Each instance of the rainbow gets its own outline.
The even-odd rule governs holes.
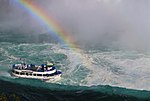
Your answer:
[[[44,24],[48,29],[52,30],[56,37],[59,39],[65,44],[69,47],[74,48],[74,49],[77,48],[77,44],[74,43],[76,42],[74,42],[72,37],[67,33],[62,29],[64,28],[61,28],[59,24],[50,16],[41,8],[36,4],[34,3],[30,0],[17,0],[18,3],[23,7],[30,12],[30,14],[39,19],[43,26]]]
[[[76,44],[75,43],[72,37],[61,28],[59,24],[50,16],[41,8],[30,0],[17,0],[18,3],[24,8],[28,11],[29,11],[31,15],[32,15],[36,18],[39,18],[37,19],[41,21],[39,21],[42,25],[47,26],[48,30],[49,28],[51,32],[52,29],[54,33],[57,38],[59,39],[70,48],[75,51],[76,51],[76,56],[78,56],[86,67],[90,65],[91,65],[91,61],[90,63],[89,60],[87,56],[84,56],[83,51],[79,49],[78,45]]]

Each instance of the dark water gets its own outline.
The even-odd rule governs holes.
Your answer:
[[[113,88],[109,86],[104,86],[100,87],[101,89],[111,91],[111,92],[96,91],[89,89],[91,88],[83,87],[85,88],[77,87],[71,87],[73,90],[58,89],[60,88],[58,87],[62,88],[61,85],[57,85],[56,89],[52,89],[52,90],[39,87],[35,87],[22,85],[8,82],[6,81],[2,81],[1,79],[0,84],[1,82],[0,88],[0,92],[3,92],[9,101],[15,100],[28,101],[85,101],[83,100],[92,101],[149,101],[149,98],[142,98],[136,97],[126,94],[121,94],[123,93],[117,94],[113,93],[116,92],[121,92],[125,90],[126,89],[114,88]],[[139,91],[129,90],[127,91],[130,93],[136,93]],[[144,91],[146,92],[141,91],[141,94],[148,94],[149,92]],[[67,88],[66,86],[62,86],[65,88]],[[11,95],[15,95],[15,97],[13,96]],[[67,86],[69,87],[71,86]]]
[[[49,41],[51,37],[40,37],[43,36],[50,36],[47,34],[36,35],[18,34],[9,33],[1,33],[0,40],[0,97],[4,96],[10,101],[16,100],[27,101],[77,101],[77,100],[81,101],[85,100],[90,101],[150,101],[150,75],[149,77],[150,71],[149,72],[150,62],[150,53],[143,53],[134,51],[116,50],[111,48],[107,48],[102,50],[96,46],[92,48],[81,49],[82,54],[53,41]],[[12,64],[20,62],[20,58],[24,59],[28,63],[40,64],[47,60],[52,61],[56,64],[56,68],[61,70],[63,74],[61,80],[56,82],[46,83],[42,81],[29,79],[15,78],[10,76],[10,70]]]

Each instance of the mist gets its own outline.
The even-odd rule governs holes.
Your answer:
[[[150,0],[43,0],[45,1],[37,0],[30,0],[32,1],[47,12],[51,16],[58,22],[63,29],[71,35],[76,42],[82,47],[92,46],[103,47],[101,46],[107,47],[124,48],[128,49],[143,50],[150,50],[150,27],[149,29],[150,23]],[[18,4],[11,0],[0,0],[0,32],[7,31],[12,31],[21,34],[31,34],[38,35],[44,33],[48,33],[52,37],[50,32],[47,32],[47,29],[42,26],[30,13],[20,8]]]

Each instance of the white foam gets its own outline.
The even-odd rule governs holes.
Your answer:
[[[28,51],[29,56],[34,56],[34,57],[38,56],[38,54],[48,55],[49,56],[54,53],[57,53],[66,55],[67,57],[64,64],[62,62],[63,67],[61,68],[63,72],[62,78],[60,82],[56,82],[60,84],[79,85],[85,86],[100,85],[109,85],[122,87],[135,89],[150,90],[150,69],[150,54],[145,55],[144,53],[141,53],[129,51],[109,51],[107,52],[95,51],[87,53],[82,50],[78,52],[74,51],[75,50],[62,47],[58,44],[39,44],[41,45],[35,44],[23,44],[19,45],[13,45],[13,47],[12,47],[8,45],[8,47],[15,49],[16,48],[22,46],[26,48],[30,47],[31,48],[35,46],[36,47],[45,45],[46,47],[39,52],[39,51],[35,49],[31,50]],[[18,59],[18,57],[14,55],[9,51],[5,48],[0,48],[0,51],[5,53],[3,55],[7,58],[3,61],[0,61],[1,66],[9,62],[10,62],[14,61]],[[84,67],[89,70],[88,75],[84,75],[84,78],[82,74],[82,73],[75,76],[74,74],[78,73],[80,70],[84,72],[86,72],[79,67]],[[0,73],[1,77],[3,75],[9,77],[11,77],[8,72],[7,73],[8,68],[2,67],[4,72],[5,73]],[[79,77],[83,77],[82,79]]]
[[[126,52],[122,52],[118,51],[114,52],[113,51],[111,52],[103,52],[91,54],[91,57],[95,58],[98,61],[94,61],[96,65],[93,66],[93,68],[91,68],[92,72],[91,75],[90,73],[86,79],[87,83],[88,86],[95,85],[109,85],[122,87],[134,89],[141,89],[150,90],[150,85],[149,87],[150,81],[150,62],[150,58],[147,58],[147,56],[143,54],[139,53]],[[134,57],[136,56],[137,57],[133,59],[127,55],[129,55],[129,53],[131,53],[130,55]],[[116,71],[113,70],[117,69],[116,70]]]

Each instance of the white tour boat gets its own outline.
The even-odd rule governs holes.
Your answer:
[[[12,67],[12,75],[18,77],[22,78],[26,78],[39,79],[44,81],[48,81],[60,79],[61,75],[62,75],[61,71],[56,69],[54,65],[55,64],[49,63],[40,65],[28,64],[22,63],[24,64],[14,64]]]

